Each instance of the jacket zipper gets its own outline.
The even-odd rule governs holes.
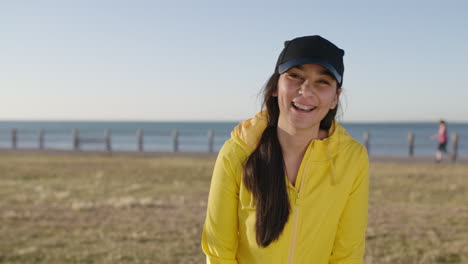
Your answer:
[[[295,204],[294,207],[294,223],[292,236],[291,241],[290,251],[289,255],[289,259],[288,263],[291,264],[293,264],[294,260],[294,251],[295,247],[296,239],[297,228],[298,222],[299,206]]]
[[[289,264],[293,264],[294,262],[295,245],[296,243],[297,229],[299,217],[299,207],[298,202],[297,202],[300,197],[300,193],[303,186],[305,175],[305,171],[306,173],[307,169],[311,155],[311,153],[309,153],[307,159],[306,164],[305,164],[302,172],[302,176],[300,185],[295,196],[294,203],[294,219],[291,244],[289,254],[289,258],[288,262]]]

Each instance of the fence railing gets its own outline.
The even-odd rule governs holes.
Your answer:
[[[94,145],[99,144],[103,146],[106,151],[111,152],[113,151],[112,142],[112,135],[111,130],[107,129],[104,132],[101,136],[92,135],[92,136],[80,133],[79,129],[73,129],[71,132],[71,149],[77,151],[82,150],[84,146],[93,144]],[[178,129],[174,129],[169,135],[172,139],[172,146],[171,151],[176,152],[180,152],[181,135]],[[145,152],[145,132],[141,129],[136,130],[136,151],[141,152]],[[209,152],[215,152],[215,134],[213,130],[209,129],[206,134],[206,150]],[[17,129],[12,129],[10,132],[10,139],[9,149],[19,149],[19,133]],[[45,149],[45,133],[43,129],[33,132],[37,137],[37,148],[41,150]],[[167,134],[151,132],[148,137],[161,136],[167,136]],[[28,135],[31,136],[31,131]],[[55,134],[52,131],[51,134]]]
[[[451,134],[451,140],[452,144],[451,149],[452,151],[450,152],[452,161],[456,161],[458,157],[459,138],[458,134],[454,132],[454,133]],[[409,132],[407,138],[408,157],[412,157],[414,156],[415,144],[415,135],[413,132]],[[371,153],[371,137],[369,133],[365,132],[363,136],[364,142],[364,144],[369,154]]]
[[[102,135],[103,136],[96,136],[95,132],[92,136],[86,134],[90,133],[81,133],[76,129],[71,130],[71,150],[82,150],[84,146],[93,144],[94,145],[98,144],[104,147],[105,151],[110,152],[114,151],[112,143],[112,134],[110,129],[106,129]],[[178,129],[174,129],[170,134],[157,133],[149,131],[148,136],[146,136],[142,129],[138,129],[134,135],[136,142],[134,150],[141,152],[146,151],[145,142],[145,137],[160,136],[168,137],[172,138],[171,147],[170,151],[176,152],[180,152],[181,135]],[[459,137],[457,133],[451,133],[451,140],[450,153],[452,161],[456,161],[459,155]],[[206,139],[204,149],[209,152],[215,152],[215,135],[214,130],[209,129],[205,135]],[[29,136],[36,137],[38,149],[42,150],[46,148],[45,139],[46,132],[41,129],[35,132],[29,133]],[[407,154],[410,158],[415,155],[415,133],[409,132],[406,141]],[[373,146],[380,144],[373,142],[372,135],[368,132],[363,132],[362,140],[370,155],[372,152]],[[10,143],[8,148],[13,149],[18,149],[19,137],[17,128],[10,131]],[[53,135],[57,132],[47,132],[49,134]]]

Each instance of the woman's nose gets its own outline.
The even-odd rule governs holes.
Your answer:
[[[307,81],[306,81],[300,86],[299,90],[299,94],[305,96],[312,96],[314,93],[314,89],[313,84]]]

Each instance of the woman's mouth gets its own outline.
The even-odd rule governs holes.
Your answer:
[[[312,106],[300,104],[296,102],[292,102],[292,106],[298,111],[303,112],[310,112],[312,111],[317,107],[313,106]]]

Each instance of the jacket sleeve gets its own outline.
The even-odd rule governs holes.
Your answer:
[[[240,172],[241,168],[237,158],[229,158],[234,143],[228,141],[221,149],[216,161],[212,177],[208,200],[206,217],[202,235],[202,248],[208,264],[237,264],[236,256],[238,244],[238,208]]]
[[[365,235],[367,224],[368,209],[369,165],[367,152],[364,148],[358,164],[359,169],[354,182],[343,212],[339,221],[339,224],[329,264],[362,264],[365,251]]]

